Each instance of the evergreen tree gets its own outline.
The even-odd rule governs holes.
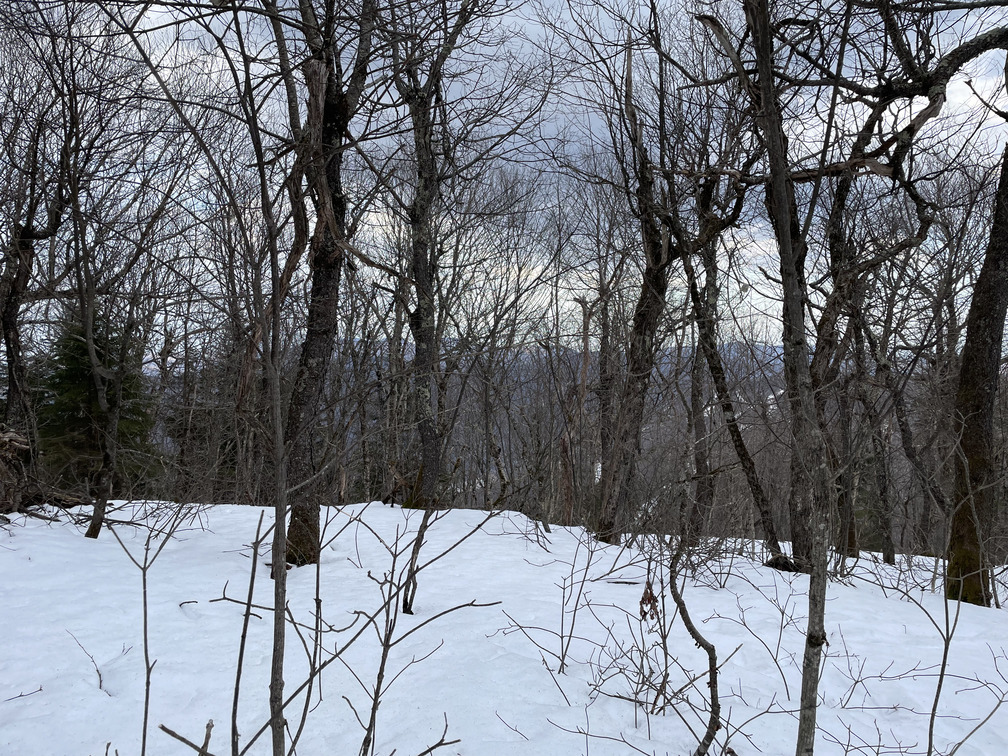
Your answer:
[[[69,318],[61,324],[49,358],[43,363],[36,402],[43,474],[55,485],[67,489],[90,491],[95,484],[102,459],[102,436],[104,424],[83,329],[77,319]],[[128,351],[116,441],[120,450],[116,466],[113,489],[118,495],[140,481],[151,462],[149,439],[153,424],[152,409],[141,368],[143,354]],[[120,367],[116,364],[121,354],[121,336],[103,322],[96,328],[96,353],[102,369],[110,373]]]

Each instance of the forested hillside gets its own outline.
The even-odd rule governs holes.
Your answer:
[[[828,656],[827,595],[865,551],[892,565],[916,555],[934,560],[934,585],[948,600],[1001,609],[1008,549],[1004,332],[1008,297],[1007,15],[999,2],[947,0],[729,0],[607,3],[602,0],[165,0],[13,0],[0,6],[0,327],[2,331],[0,513],[37,515],[68,508],[88,538],[109,539],[110,500],[272,507],[273,649],[270,732],[275,756],[297,739],[284,729],[283,653],[300,626],[284,620],[287,579],[318,565],[330,508],[377,500],[418,511],[414,544],[398,566],[397,601],[407,615],[423,597],[423,543],[437,512],[453,508],[519,512],[541,525],[579,527],[610,546],[661,536],[665,574],[695,568],[717,543],[755,542],[770,569],[808,575],[795,752],[813,753],[822,660]],[[696,731],[697,753],[708,753],[726,715],[711,702],[709,732]]]

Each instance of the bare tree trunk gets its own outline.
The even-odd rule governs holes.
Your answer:
[[[880,532],[883,560],[886,564],[895,565],[895,544],[893,538],[892,507],[889,479],[888,454],[888,442],[883,436],[882,423],[874,400],[867,391],[866,342],[863,324],[859,318],[855,325],[854,337],[856,345],[854,355],[856,363],[856,384],[857,397],[863,408],[871,436],[875,487],[874,519]]]
[[[312,55],[304,66],[308,95],[306,131],[309,136],[305,170],[314,193],[317,217],[312,244],[311,289],[305,339],[290,400],[284,437],[288,445],[289,465],[287,473],[292,486],[290,527],[287,536],[287,559],[295,564],[318,563],[320,546],[320,504],[316,489],[320,451],[315,448],[313,426],[318,416],[328,368],[332,358],[338,326],[339,289],[348,239],[346,214],[348,201],[343,187],[342,166],[349,124],[359,105],[368,71],[376,10],[373,2],[365,1],[361,13],[355,59],[347,82],[342,81],[342,70],[325,37],[331,33],[328,17],[321,25],[308,4],[301,4],[304,30]],[[286,41],[278,31],[275,40],[286,59]],[[290,115],[293,125],[297,123],[296,109]],[[301,225],[307,224],[302,211]],[[305,200],[297,189],[299,202]]]
[[[103,386],[99,388],[100,393],[111,388],[113,394],[117,394],[103,411],[105,422],[101,430],[102,442],[102,459],[96,487],[93,513],[84,537],[97,539],[103,525],[108,502],[112,496],[118,453],[118,429],[121,412],[122,376],[120,366],[115,382],[111,387]]]
[[[667,284],[667,244],[657,243],[661,253],[650,250],[632,327],[626,377],[621,396],[611,454],[608,458],[603,458],[600,484],[602,509],[598,530],[599,539],[609,543],[617,543],[619,539],[618,518],[620,507],[625,500],[640,442],[646,395],[654,362],[655,342],[659,320],[664,309]]]
[[[418,429],[421,447],[421,502],[413,502],[425,508],[436,507],[441,469],[441,439],[438,430],[436,411],[439,401],[437,374],[440,349],[437,340],[435,292],[436,251],[433,230],[433,206],[439,192],[438,168],[434,154],[435,146],[430,102],[411,105],[416,153],[417,188],[413,203],[409,209],[410,241],[410,270],[417,302],[409,316],[409,324],[415,347],[413,377]]]
[[[292,484],[300,487],[291,493],[291,519],[287,539],[288,543],[287,558],[292,563],[300,565],[318,563],[320,540],[319,522],[320,506],[313,477],[316,473],[313,438],[314,422],[320,404],[328,366],[332,357],[338,323],[338,299],[343,260],[342,252],[335,249],[335,240],[327,234],[327,249],[316,256],[312,272],[307,331],[289,404],[285,436],[289,444],[289,478]]]
[[[37,447],[33,427],[31,406],[21,342],[20,323],[20,310],[30,277],[34,254],[34,244],[30,238],[25,238],[25,229],[17,224],[12,232],[12,237],[4,258],[4,267],[0,282],[0,322],[2,326],[6,354],[7,372],[7,398],[4,416],[5,424],[24,433],[28,439],[34,453]]]
[[[877,519],[881,537],[883,560],[885,564],[895,565],[895,544],[893,538],[892,508],[886,447],[880,431],[873,427],[872,436],[873,452],[874,456],[877,502]]]
[[[438,232],[446,188],[470,181],[458,161],[463,151],[474,146],[467,132],[473,124],[463,108],[453,107],[453,59],[459,47],[480,43],[479,16],[489,9],[479,4],[463,3],[457,7],[443,8],[431,16],[426,10],[405,8],[406,18],[400,18],[398,8],[389,12],[391,79],[408,113],[412,144],[412,197],[398,198],[406,213],[409,234],[408,267],[416,302],[408,318],[415,349],[413,363],[413,391],[416,425],[420,443],[420,467],[418,484],[411,505],[425,509],[409,565],[402,610],[410,614],[415,593],[417,559],[433,510],[440,505],[443,453],[453,414],[447,411],[449,377],[458,373],[458,358],[442,360],[443,332],[450,317],[448,295],[439,289],[441,259],[446,235]],[[466,159],[480,161],[496,148],[476,148],[490,150]]]
[[[999,378],[999,367],[1008,301],[1008,148],[1005,149],[996,195],[993,222],[984,262],[976,282],[967,319],[965,344],[962,352],[955,412],[959,441],[955,470],[955,502],[950,529],[948,568],[945,590],[948,598],[988,606],[991,600],[991,565],[985,542],[994,515],[991,488],[996,474],[994,458],[994,410]]]
[[[639,447],[645,400],[653,366],[658,325],[664,309],[670,259],[670,242],[668,234],[660,229],[654,194],[654,171],[648,156],[633,101],[632,82],[632,57],[628,46],[626,54],[625,93],[625,113],[633,144],[634,173],[637,184],[635,190],[645,263],[640,291],[632,324],[625,382],[622,390],[611,452],[603,457],[600,485],[601,514],[598,529],[598,538],[609,543],[618,543],[619,506],[624,502]]]
[[[792,499],[795,505],[792,515],[795,522],[807,529],[809,540],[799,555],[796,543],[796,560],[810,575],[806,640],[802,669],[802,683],[796,756],[812,756],[814,748],[819,670],[822,648],[826,641],[824,622],[828,550],[828,516],[832,483],[825,440],[818,424],[805,330],[804,308],[807,291],[804,273],[806,245],[798,223],[797,208],[774,73],[773,37],[767,0],[745,0],[744,7],[748,26],[753,38],[758,80],[759,125],[764,137],[770,176],[766,189],[766,204],[778,243],[783,297],[783,334],[784,368],[791,414],[792,469]]]
[[[409,316],[409,323],[415,346],[413,366],[413,382],[417,426],[421,447],[421,462],[418,485],[419,499],[415,498],[408,503],[424,509],[411,554],[403,597],[402,609],[405,614],[412,614],[417,587],[416,575],[419,556],[434,509],[438,504],[441,464],[442,441],[437,420],[436,408],[440,406],[440,386],[437,377],[440,349],[437,337],[434,285],[436,254],[432,225],[433,206],[439,190],[437,165],[434,154],[434,139],[429,92],[420,103],[420,93],[416,92],[416,101],[410,103],[416,151],[417,187],[413,203],[409,209],[411,244],[410,270],[417,301]]]
[[[92,515],[85,537],[97,538],[102,528],[108,502],[112,494],[119,448],[119,426],[122,413],[123,391],[129,360],[131,341],[136,338],[139,330],[135,315],[136,294],[129,300],[127,317],[121,325],[122,333],[118,335],[118,352],[113,354],[112,348],[115,342],[113,335],[119,326],[111,321],[111,313],[98,311],[97,283],[95,279],[96,253],[89,240],[89,231],[83,208],[79,205],[80,193],[75,191],[72,211],[75,251],[74,271],[77,283],[77,293],[90,372],[101,419],[100,431],[102,459],[100,465]],[[105,340],[105,345],[98,344],[100,335]]]

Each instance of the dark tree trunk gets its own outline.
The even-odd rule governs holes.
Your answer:
[[[413,380],[417,417],[417,426],[421,447],[420,491],[423,499],[412,503],[417,507],[432,508],[437,504],[441,462],[441,440],[438,428],[436,409],[439,405],[437,374],[440,349],[437,340],[435,293],[436,251],[433,229],[434,205],[439,193],[439,182],[432,117],[433,104],[427,92],[415,92],[410,106],[416,154],[416,193],[408,212],[410,231],[410,270],[417,302],[409,316],[409,324],[415,347]]]
[[[655,345],[659,321],[664,311],[670,259],[670,239],[661,229],[654,194],[654,171],[646,151],[633,102],[631,55],[627,50],[625,91],[627,126],[633,140],[636,210],[640,222],[645,263],[640,291],[632,323],[625,381],[621,394],[611,452],[601,458],[601,478],[599,484],[601,511],[597,533],[600,540],[614,544],[619,542],[619,514],[632,476],[635,458],[639,450],[645,400],[654,362]]]
[[[435,297],[436,243],[433,232],[433,207],[439,193],[438,167],[435,156],[431,92],[412,91],[407,99],[410,106],[416,155],[416,192],[408,213],[411,237],[410,270],[417,302],[409,317],[409,324],[415,347],[413,367],[414,398],[421,449],[421,461],[418,484],[415,489],[419,495],[412,498],[409,505],[424,509],[411,554],[402,605],[404,614],[412,614],[417,587],[416,575],[419,557],[433,509],[437,507],[441,472],[441,441],[436,410],[440,405],[440,384],[437,379],[440,356],[440,348],[437,338]]]
[[[984,262],[976,282],[966,324],[966,339],[962,353],[955,407],[955,420],[958,432],[959,448],[955,461],[955,499],[950,530],[946,595],[950,598],[988,606],[991,599],[991,564],[986,542],[994,515],[991,489],[997,473],[994,462],[994,411],[999,375],[999,367],[1008,301],[1008,148],[1006,148],[995,198],[994,218]]]
[[[601,516],[597,534],[602,541],[615,544],[619,541],[618,523],[620,506],[625,499],[640,441],[646,395],[654,362],[655,342],[659,321],[664,310],[667,285],[668,253],[667,246],[658,237],[657,230],[652,227],[653,233],[645,232],[647,262],[633,320],[625,381],[621,395],[610,456],[603,458],[600,485]],[[642,221],[644,225],[651,226],[650,221]]]
[[[344,254],[335,245],[335,240],[327,230],[325,240],[316,253],[311,274],[311,290],[306,334],[302,349],[288,411],[285,436],[288,441],[288,477],[293,489],[290,496],[291,517],[287,537],[287,560],[298,565],[318,563],[320,543],[320,506],[314,476],[318,473],[314,439],[314,422],[318,415],[328,367],[331,360],[338,326],[339,287]]]
[[[878,428],[873,428],[872,437],[876,483],[877,509],[876,518],[880,534],[883,559],[885,564],[895,565],[895,544],[893,538],[892,507],[889,482],[889,477],[886,445]]]
[[[715,486],[709,462],[710,446],[706,416],[705,388],[706,380],[703,355],[706,350],[694,348],[691,370],[690,405],[689,411],[693,432],[694,472],[695,482],[693,506],[685,524],[686,543],[693,544],[697,542],[713,507]],[[692,295],[697,287],[692,268],[687,272],[694,315],[699,334],[698,341],[704,340],[704,329],[700,327],[701,319],[711,332],[716,328],[717,306],[717,271],[714,245],[706,245],[701,253],[705,270],[704,288],[696,292],[696,299]],[[683,255],[684,265],[688,266],[687,255]]]
[[[103,526],[108,502],[112,495],[118,451],[117,437],[120,411],[118,401],[114,406],[110,407],[105,426],[102,430],[102,461],[96,487],[93,514],[84,537],[91,538],[97,538]]]
[[[27,384],[26,369],[22,349],[20,326],[20,311],[30,277],[34,256],[34,244],[30,238],[25,238],[25,229],[19,225],[13,229],[11,241],[5,255],[4,268],[0,281],[0,311],[7,363],[7,399],[4,416],[5,424],[26,434],[34,454],[37,447],[33,429],[31,404]]]
[[[119,426],[122,411],[123,385],[125,377],[127,353],[126,345],[135,324],[128,320],[123,335],[123,346],[118,357],[118,364],[114,367],[112,377],[108,379],[101,377],[101,366],[94,358],[95,352],[93,348],[93,327],[87,326],[86,333],[92,358],[92,374],[98,394],[103,426],[100,431],[101,439],[102,460],[94,493],[94,506],[91,519],[84,537],[97,538],[103,526],[108,502],[112,496],[117,467]]]
[[[359,94],[350,86],[345,89],[328,51],[319,48],[304,67],[309,100],[307,128],[310,138],[309,164],[305,171],[314,190],[317,218],[311,245],[310,295],[305,337],[289,402],[285,430],[288,457],[287,476],[291,487],[290,502],[291,519],[287,535],[287,560],[299,565],[318,563],[320,547],[320,500],[318,486],[322,453],[316,448],[315,425],[320,412],[327,371],[333,355],[339,320],[339,291],[347,243],[346,198],[342,182],[343,151],[350,119],[355,111]],[[362,20],[362,49],[358,49],[358,62],[367,60],[370,39],[366,21]]]
[[[414,149],[414,194],[406,209],[410,234],[409,266],[416,302],[407,319],[415,348],[413,364],[413,394],[420,447],[419,477],[410,505],[425,509],[411,553],[403,596],[403,612],[411,614],[417,587],[418,558],[433,511],[439,505],[443,439],[448,434],[441,422],[447,392],[446,375],[452,372],[450,365],[442,374],[436,291],[439,259],[439,242],[435,230],[436,214],[444,185],[451,179],[462,178],[454,162],[455,154],[445,107],[444,79],[448,70],[447,62],[478,10],[476,6],[463,4],[452,17],[445,16],[426,30],[426,35],[437,40],[431,47],[415,39],[407,41],[412,35],[404,35],[390,46],[394,86],[408,109]]]
[[[874,514],[875,524],[879,532],[884,563],[895,565],[895,544],[893,538],[892,507],[889,479],[888,442],[883,436],[882,425],[875,398],[867,391],[868,377],[866,366],[866,336],[862,320],[858,317],[854,327],[856,372],[855,383],[858,399],[862,406],[871,435],[874,476],[875,481]]]

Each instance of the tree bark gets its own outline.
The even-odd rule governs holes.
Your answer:
[[[437,372],[440,348],[437,342],[435,293],[436,250],[433,229],[433,208],[439,193],[439,181],[432,113],[431,92],[408,92],[414,140],[417,185],[413,201],[408,211],[410,232],[410,272],[417,302],[409,315],[409,324],[415,347],[413,379],[417,414],[417,426],[421,447],[420,490],[423,500],[412,504],[425,508],[436,507],[441,468],[441,444],[435,408],[439,405]]]
[[[445,182],[461,176],[454,162],[456,156],[450,133],[452,125],[444,105],[447,62],[480,8],[464,3],[452,14],[443,16],[426,30],[423,41],[402,34],[394,15],[392,35],[400,35],[390,47],[394,85],[407,108],[413,141],[413,169],[415,184],[412,198],[406,206],[409,234],[409,267],[416,303],[407,317],[415,348],[413,364],[413,391],[420,448],[419,479],[409,504],[424,510],[412,550],[403,596],[403,612],[411,615],[416,591],[418,558],[433,511],[439,504],[444,428],[440,422],[447,389],[441,369],[441,342],[437,316],[437,280],[439,260],[439,242],[435,230],[436,214]]]
[[[611,451],[601,459],[601,479],[599,484],[601,512],[597,533],[600,540],[613,544],[619,542],[619,515],[632,474],[634,461],[639,450],[645,400],[654,363],[655,343],[659,321],[664,310],[670,259],[670,240],[668,234],[661,230],[654,195],[654,171],[647,154],[633,101],[632,84],[632,57],[628,46],[626,55],[625,102],[626,123],[633,144],[636,208],[640,223],[645,264],[640,291],[636,305],[632,324],[625,382],[621,393]]]
[[[285,435],[289,445],[289,480],[294,488],[290,497],[291,518],[288,532],[287,560],[299,565],[318,563],[320,543],[320,500],[314,491],[317,487],[314,477],[317,471],[316,466],[313,422],[317,416],[328,366],[332,357],[338,325],[339,287],[343,261],[342,252],[333,249],[335,240],[328,234],[321,247],[329,247],[321,255],[317,255],[313,265],[306,337],[303,343],[295,381],[289,404]]]
[[[989,607],[991,598],[991,565],[985,544],[994,515],[991,488],[997,473],[994,460],[994,412],[999,376],[999,367],[1008,301],[1008,148],[1006,148],[995,198],[994,216],[984,262],[976,282],[968,315],[955,406],[955,420],[960,445],[955,460],[955,498],[949,538],[946,597]]]
[[[892,507],[889,481],[888,444],[887,437],[883,437],[882,422],[877,406],[875,397],[870,395],[867,389],[868,375],[866,364],[866,336],[862,319],[858,315],[854,331],[856,372],[855,381],[856,395],[863,408],[871,437],[875,487],[874,508],[874,520],[879,532],[884,563],[895,565],[895,544],[893,538]]]
[[[330,33],[305,3],[301,5],[305,32],[312,55],[303,67],[308,91],[305,168],[315,199],[316,225],[311,247],[311,289],[305,335],[289,405],[284,436],[288,445],[291,519],[287,535],[287,560],[298,565],[317,563],[320,555],[320,507],[316,476],[320,474],[320,453],[316,448],[313,426],[320,411],[327,370],[332,358],[338,327],[340,283],[349,239],[346,220],[347,200],[342,181],[342,166],[350,122],[359,105],[371,55],[375,8],[373,2],[365,0],[361,13],[356,53],[348,82],[342,79],[343,70],[323,36]],[[278,33],[276,42],[286,56],[286,43]],[[297,119],[296,108],[290,117]]]
[[[800,554],[796,543],[795,556],[800,566],[810,573],[806,642],[803,659],[798,735],[796,743],[796,756],[811,756],[814,749],[820,658],[826,639],[824,623],[828,549],[828,515],[833,480],[828,467],[826,443],[818,423],[805,329],[804,308],[807,292],[804,270],[806,245],[798,223],[797,206],[774,75],[773,37],[767,0],[745,0],[744,7],[748,27],[752,35],[758,76],[757,102],[759,107],[758,122],[764,138],[770,177],[766,187],[766,204],[778,244],[783,295],[783,343],[784,369],[791,416],[793,521],[807,528],[808,539]]]
[[[664,310],[668,276],[667,272],[668,254],[667,244],[651,238],[647,254],[647,261],[632,326],[626,376],[618,412],[611,454],[602,460],[602,471],[600,485],[602,508],[598,531],[599,539],[615,545],[619,540],[619,513],[631,479],[635,457],[639,450],[646,395],[654,362],[655,342],[659,320]]]
[[[30,238],[26,238],[25,230],[20,224],[13,228],[11,241],[5,255],[3,273],[0,277],[0,311],[7,363],[7,398],[4,416],[5,424],[24,433],[28,439],[33,451],[37,448],[31,422],[32,414],[22,347],[19,321],[20,311],[29,280],[34,257],[34,244]]]
[[[841,451],[837,505],[839,517],[839,526],[836,533],[836,549],[842,558],[857,558],[859,551],[857,535],[857,525],[855,515],[855,500],[858,481],[855,465],[852,435],[852,411],[849,382],[845,382],[838,392],[839,417],[838,417]]]
[[[439,193],[438,168],[435,153],[432,112],[433,106],[433,92],[414,89],[405,93],[410,110],[416,154],[416,191],[408,212],[410,231],[410,271],[417,301],[408,319],[415,346],[413,366],[413,384],[417,427],[421,448],[421,461],[417,491],[420,496],[411,498],[408,504],[424,510],[413,546],[403,593],[402,609],[405,614],[412,614],[417,585],[418,560],[434,508],[438,505],[442,442],[438,427],[436,408],[440,406],[440,386],[437,377],[440,349],[437,337],[435,297],[436,245],[433,232],[433,207]],[[439,71],[437,79],[430,81],[439,96]]]

